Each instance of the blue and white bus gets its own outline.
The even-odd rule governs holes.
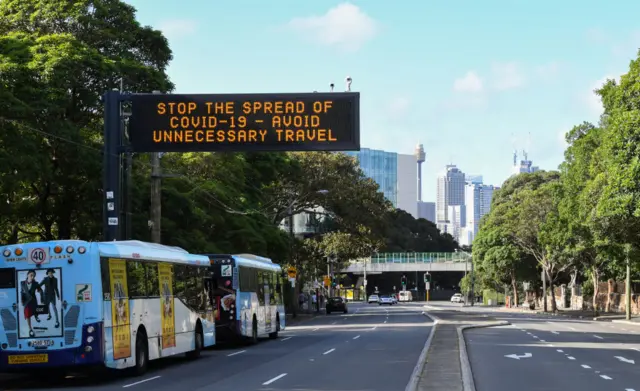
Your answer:
[[[285,311],[282,292],[282,270],[280,265],[273,263],[270,259],[250,254],[240,254],[238,255],[208,255],[211,261],[214,278],[213,288],[216,312],[216,335],[218,340],[233,339],[237,337],[249,337],[254,344],[261,337],[277,338],[278,332],[285,329]]]
[[[190,254],[180,248],[136,241],[93,242],[61,240],[59,241],[28,243],[0,247],[0,372],[23,371],[35,371],[43,369],[98,365],[116,369],[130,368],[139,374],[145,373],[149,360],[185,353],[191,357],[198,357],[202,348],[215,345],[215,329],[210,262],[208,257]]]

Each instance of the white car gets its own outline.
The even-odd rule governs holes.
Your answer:
[[[379,305],[387,304],[389,305],[393,305],[394,303],[394,301],[392,297],[388,295],[381,295],[379,299]]]
[[[451,298],[451,303],[464,303],[464,297],[459,293],[455,293]]]
[[[368,303],[375,303],[379,302],[379,296],[374,294],[375,295],[370,295],[368,299]]]

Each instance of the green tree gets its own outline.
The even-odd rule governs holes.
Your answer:
[[[2,155],[11,157],[17,161],[2,167],[3,178],[12,184],[9,215],[14,219],[5,241],[82,237],[89,239],[98,238],[101,222],[94,217],[101,215],[100,175],[100,142],[102,130],[102,105],[100,99],[103,92],[117,86],[118,78],[123,78],[128,88],[135,91],[171,90],[172,86],[164,73],[172,54],[161,32],[140,25],[135,19],[135,8],[118,1],[61,1],[13,0],[0,3],[1,71],[3,84],[2,103],[7,109],[2,111],[3,134]]]

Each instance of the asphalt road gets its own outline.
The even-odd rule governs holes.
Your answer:
[[[528,391],[551,390],[566,391],[572,390],[589,391],[640,391],[640,327],[621,325],[609,322],[580,320],[556,317],[534,316],[527,314],[494,314],[495,318],[511,322],[511,326],[471,329],[464,333],[477,391]]]
[[[35,390],[71,389],[75,391],[88,390],[119,390],[196,391],[213,389],[217,391],[290,390],[321,391],[319,390],[398,391],[406,387],[431,328],[432,320],[423,314],[424,308],[417,304],[384,306],[350,303],[349,314],[323,315],[288,328],[275,340],[264,340],[253,346],[218,347],[205,351],[200,359],[193,361],[182,359],[167,359],[154,362],[146,376],[136,378],[110,375],[69,377],[56,384],[45,378],[23,377],[4,382],[2,390],[30,389]]]

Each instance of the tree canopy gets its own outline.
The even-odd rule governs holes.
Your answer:
[[[102,171],[103,93],[122,85],[127,92],[174,91],[166,72],[172,53],[167,40],[160,31],[137,22],[134,8],[124,2],[112,0],[43,1],[37,0],[7,0],[0,3],[0,244],[71,238],[100,241],[102,233]],[[385,198],[374,181],[364,176],[355,159],[340,153],[167,153],[162,158],[162,242],[182,247],[193,253],[254,253],[269,257],[279,262],[318,266],[330,256],[342,261],[371,254],[376,251],[452,251],[457,245],[449,235],[442,235],[431,222],[415,219],[403,211],[394,209]],[[131,239],[149,240],[150,162],[148,154],[134,153],[131,184],[132,224]],[[321,224],[317,235],[291,240],[280,224],[286,216],[307,211],[312,212]]]

